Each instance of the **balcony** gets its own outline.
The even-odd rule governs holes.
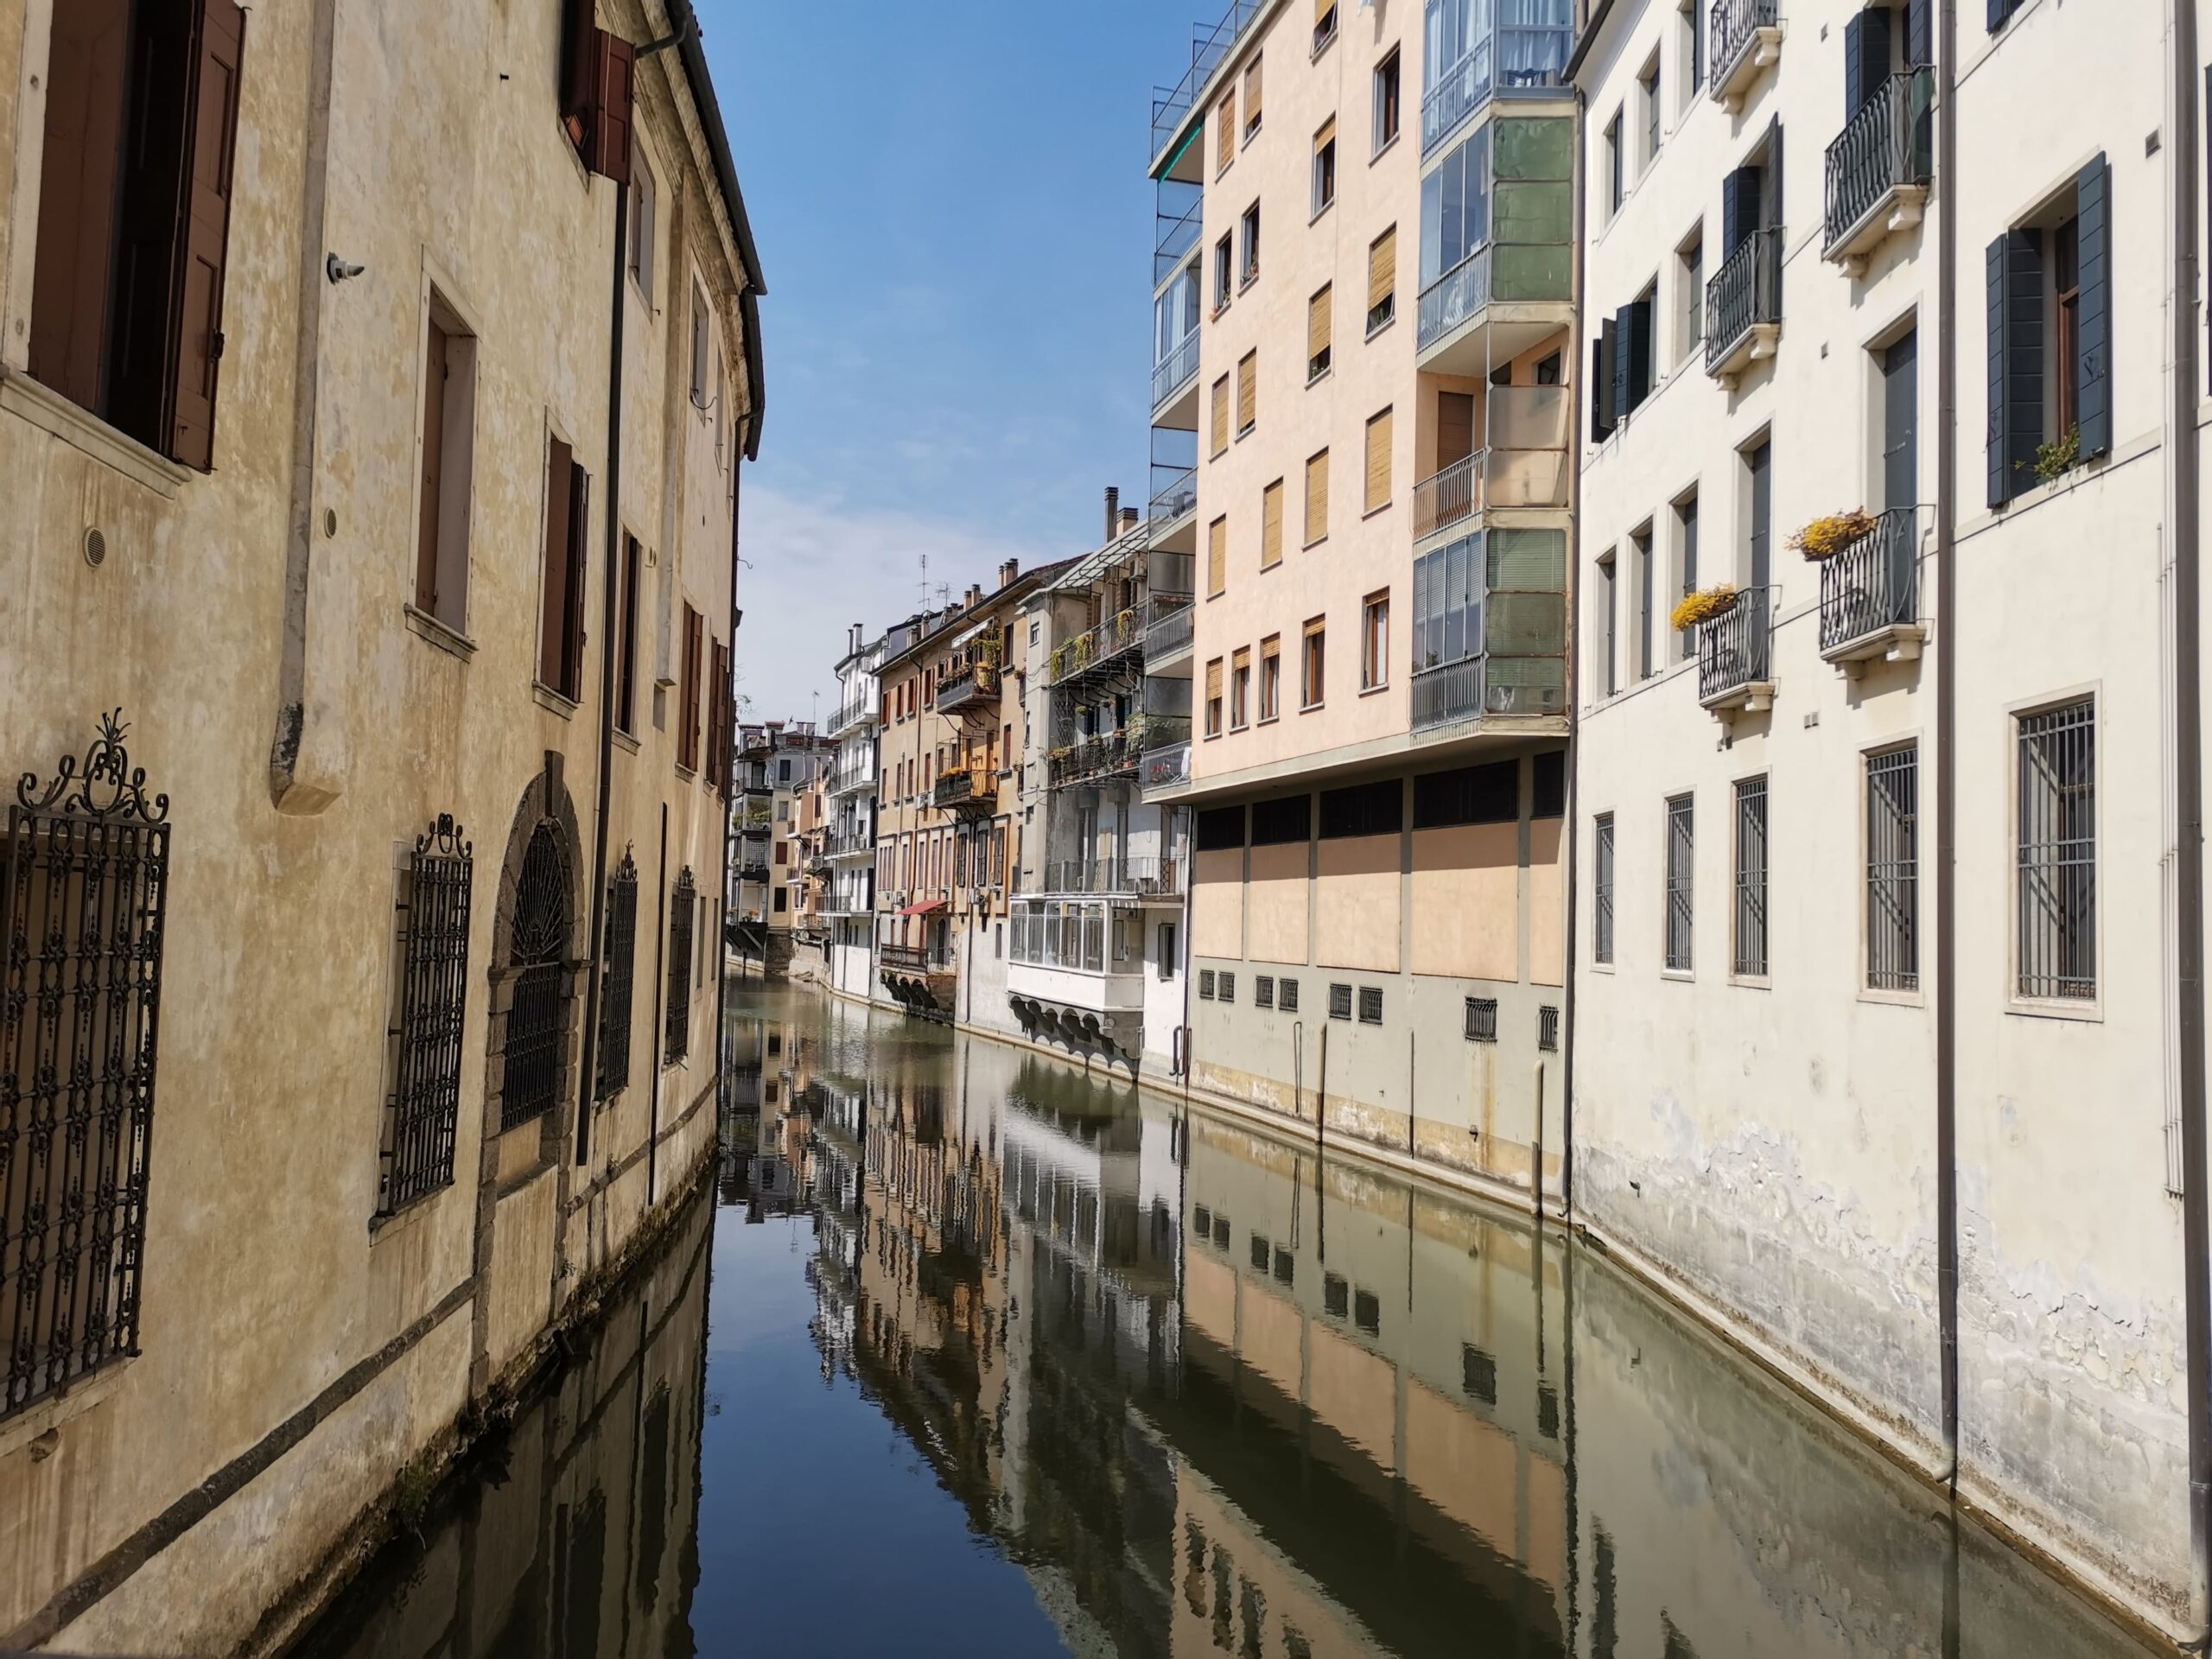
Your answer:
[[[1142,756],[1140,784],[1147,798],[1173,796],[1186,789],[1191,780],[1191,746],[1187,740],[1147,750]]]
[[[1725,717],[1738,710],[1753,714],[1770,709],[1774,690],[1770,665],[1770,588],[1743,589],[1729,611],[1697,625],[1698,691],[1700,705]]]
[[[1464,48],[1433,76],[1424,92],[1421,113],[1422,153],[1425,158],[1497,95],[1547,92],[1558,87],[1573,46],[1573,28],[1564,0],[1503,8],[1529,17],[1549,10],[1553,18],[1517,24],[1500,24],[1486,35],[1471,33],[1491,7],[1471,5],[1470,0],[1430,0],[1427,37],[1432,42],[1458,37]]]
[[[865,721],[873,720],[877,710],[874,701],[854,699],[842,703],[831,717],[828,724],[827,735],[834,739],[850,732]]]
[[[1195,466],[1170,476],[1154,494],[1146,514],[1155,541],[1163,537],[1170,529],[1196,512],[1197,501]]]
[[[1414,486],[1414,542],[1475,526],[1491,510],[1566,508],[1567,497],[1567,397],[1562,387],[1500,387],[1490,389],[1484,403],[1486,447],[1450,464]]]
[[[1567,116],[1525,114],[1496,119],[1475,130],[1429,170],[1423,181],[1423,216],[1430,224],[1418,254],[1421,289],[1414,305],[1416,367],[1425,372],[1487,380],[1492,366],[1533,349],[1569,327],[1572,322],[1573,121]],[[1491,179],[1488,188],[1468,189],[1469,177]],[[1433,227],[1454,226],[1448,237]]]
[[[741,883],[765,884],[770,880],[769,868],[766,861],[755,860],[739,864],[736,870],[737,880]]]
[[[1114,614],[1084,633],[1064,642],[1052,651],[1048,660],[1047,683],[1057,689],[1120,667],[1133,674],[1141,673],[1145,660],[1144,649],[1150,629],[1166,618],[1190,608],[1192,600],[1188,593],[1154,593],[1137,605]]]
[[[1206,81],[1246,29],[1262,10],[1262,0],[1232,0],[1223,17],[1212,26],[1194,28],[1189,68],[1173,88],[1154,88],[1149,156],[1155,172],[1168,171],[1198,145],[1187,144],[1173,157],[1162,153],[1180,134]]]
[[[1179,899],[1185,890],[1185,871],[1181,860],[1146,855],[1102,859],[1056,861],[1048,866],[1045,889],[1047,893]]]
[[[1182,715],[1138,715],[1122,731],[1082,741],[1065,748],[1054,750],[1048,760],[1047,785],[1051,789],[1082,785],[1138,776],[1145,757],[1154,750],[1189,741],[1190,720]]]
[[[873,833],[856,828],[844,830],[830,829],[824,831],[822,842],[822,854],[832,861],[859,857],[872,857],[876,849]]]
[[[971,816],[985,816],[997,810],[997,775],[995,770],[982,765],[945,772],[937,779],[931,789],[931,804],[937,809]]]
[[[1707,373],[1731,390],[1755,364],[1774,356],[1780,330],[1782,231],[1779,227],[1754,230],[1726,259],[1707,286],[1706,355]]]
[[[1563,718],[1566,711],[1566,533],[1563,528],[1503,528],[1476,533],[1416,557],[1414,563],[1412,724],[1418,734],[1473,721]]]
[[[887,943],[878,945],[878,958],[885,969],[899,972],[928,976],[950,975],[955,971],[955,963],[949,947],[916,946]]]
[[[766,808],[749,809],[739,816],[738,825],[741,835],[747,838],[764,838],[769,835],[771,827],[770,815]]]
[[[1843,264],[1853,277],[1862,275],[1872,255],[1889,237],[1908,231],[1921,223],[1932,178],[1933,68],[1923,65],[1890,77],[1850,120],[1826,153],[1826,205],[1823,257]]]
[[[1152,377],[1153,421],[1156,424],[1190,424],[1190,420],[1177,421],[1175,406],[1181,401],[1180,394],[1194,389],[1199,368],[1200,332],[1193,327],[1167,356],[1155,365]]]
[[[1156,672],[1186,660],[1193,643],[1195,607],[1185,603],[1167,612],[1152,625],[1147,632],[1145,645],[1147,672]]]
[[[985,661],[965,664],[948,671],[938,683],[934,701],[935,710],[944,715],[970,710],[996,711],[1002,677],[996,663]]]
[[[1874,528],[1857,541],[1820,563],[1820,652],[1824,660],[1841,667],[1847,678],[1859,678],[1869,661],[1910,661],[1919,657],[1926,630],[1918,617],[1919,515],[1915,507],[1886,510],[1876,519]]]
[[[1731,114],[1741,110],[1759,75],[1778,60],[1782,35],[1777,0],[1713,0],[1710,25],[1711,92]]]
[[[826,792],[833,797],[871,790],[876,781],[874,772],[866,757],[855,756],[826,774],[823,780]]]

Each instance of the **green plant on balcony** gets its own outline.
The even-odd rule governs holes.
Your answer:
[[[1135,609],[1124,609],[1116,614],[1113,620],[1115,641],[1117,646],[1127,645],[1134,637],[1136,630],[1137,614]]]
[[[1816,518],[1789,537],[1787,545],[1809,561],[1817,562],[1827,559],[1856,543],[1876,528],[1876,518],[1861,509],[1854,509]]]
[[[2053,482],[2079,465],[2082,459],[2079,427],[2075,425],[2056,438],[2038,445],[2032,463],[2032,469],[2039,482],[2046,484]]]
[[[1685,630],[1723,616],[1733,608],[1738,597],[1738,590],[1731,584],[1726,582],[1686,594],[1676,602],[1670,614],[1670,626],[1677,631]]]

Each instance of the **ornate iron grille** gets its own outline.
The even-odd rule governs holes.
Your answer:
[[[637,867],[627,849],[609,885],[606,919],[595,1099],[605,1099],[626,1086],[629,1078],[632,1015],[636,921],[639,885]]]
[[[688,1053],[690,998],[696,906],[696,887],[692,871],[688,865],[681,871],[672,893],[664,1038],[664,1058],[671,1061],[685,1058]]]
[[[441,814],[414,847],[399,904],[400,978],[396,1023],[389,1033],[396,1045],[392,1087],[383,1123],[377,1214],[385,1217],[451,1182],[458,1112],[466,998],[466,967],[473,883],[473,848],[449,814]]]
[[[568,861],[556,823],[543,819],[534,829],[523,861],[510,947],[510,966],[516,971],[505,1033],[501,1123],[503,1132],[543,1115],[556,1104],[567,1029],[569,994],[565,948],[569,928]]]
[[[2022,717],[2018,720],[2018,992],[2024,997],[2086,999],[2095,995],[2095,826],[2094,703],[2088,699]]]
[[[1740,976],[1762,978],[1768,974],[1767,882],[1768,868],[1767,779],[1763,776],[1739,780],[1735,785],[1736,832],[1734,885],[1733,972]]]
[[[1835,248],[1898,186],[1926,185],[1932,175],[1933,67],[1922,64],[1890,77],[1851,118],[1827,151],[1824,250]]]
[[[139,1305],[169,838],[167,795],[146,796],[143,771],[130,765],[119,710],[101,716],[99,737],[82,759],[65,755],[43,788],[34,772],[21,777],[0,855],[7,880],[0,901],[0,1418],[16,1412],[111,1362],[138,1352]]]
[[[1669,798],[1666,804],[1665,924],[1664,967],[1670,971],[1689,971],[1693,965],[1694,799],[1688,795]]]
[[[1834,651],[1885,628],[1917,620],[1918,512],[1914,506],[1886,509],[1866,535],[1821,563],[1820,642],[1822,652]]]
[[[1727,257],[1707,285],[1706,359],[1708,373],[1723,363],[1754,325],[1779,323],[1783,247],[1781,226],[1754,229]]]
[[[1698,689],[1700,701],[1714,700],[1770,678],[1769,589],[1762,586],[1742,589],[1733,604],[1725,612],[1697,625],[1699,662]]]
[[[1866,766],[1866,923],[1867,985],[1872,989],[1909,990],[1917,989],[1917,794],[1916,747],[1909,746],[1867,757]]]

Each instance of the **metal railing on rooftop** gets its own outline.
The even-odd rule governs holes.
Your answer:
[[[1152,109],[1151,143],[1147,161],[1156,158],[1182,124],[1204,85],[1246,28],[1260,14],[1263,0],[1233,0],[1216,25],[1194,27],[1190,67],[1172,88],[1154,87]]]
[[[1926,186],[1932,177],[1933,69],[1922,65],[1890,77],[1852,118],[1826,152],[1826,205],[1824,251],[1841,243],[1891,193],[1902,186]]]

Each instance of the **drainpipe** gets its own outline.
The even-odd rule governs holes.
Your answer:
[[[1942,1476],[1955,1494],[1959,1460],[1959,1242],[1956,1168],[1955,747],[1958,641],[1955,566],[1957,372],[1957,209],[1959,202],[1956,107],[1957,0],[1941,0],[1938,48],[1940,89],[1937,103],[1937,176],[1943,196],[1938,218],[1938,450],[1936,497],[1937,652],[1936,905],[1936,1145],[1940,1418],[1946,1467]]]
[[[2174,578],[2173,642],[2176,762],[2177,973],[2179,1099],[2182,1133],[2191,1621],[2197,1647],[2212,1641],[2212,1230],[2208,1229],[2200,603],[2199,442],[2196,423],[2197,54],[2196,0],[2170,0],[2168,40],[2171,86],[2166,126],[2173,262],[2167,317],[2172,331],[2165,429]]]
[[[728,770],[724,793],[721,876],[723,926],[717,944],[715,1052],[719,1090],[728,1001],[728,976],[723,956],[727,950],[727,899],[730,874],[734,868],[734,802],[738,791],[734,747],[726,762]],[[733,433],[734,452],[732,458],[729,668],[734,676],[737,632],[744,613],[737,603],[741,536],[740,528],[742,469],[748,447],[736,442]],[[719,690],[727,701],[733,738],[734,734],[734,686],[728,684]],[[764,913],[763,981],[766,954]],[[834,968],[830,979],[835,983]]]
[[[1561,1047],[1562,1170],[1561,1224],[1570,1227],[1573,1220],[1574,1112],[1574,1071],[1577,1033],[1577,912],[1580,859],[1579,720],[1580,653],[1579,638],[1580,467],[1570,468],[1567,564],[1570,588],[1576,600],[1568,614],[1567,795],[1566,953]],[[1571,334],[1573,371],[1567,377],[1570,441],[1578,451],[1583,440],[1583,403],[1580,393],[1586,359],[1581,321],[1585,268],[1586,164],[1578,139],[1573,198],[1573,263],[1571,291],[1576,297]],[[1586,98],[1578,85],[1575,94],[1576,134],[1581,134],[1586,116]],[[1534,1184],[1541,1192],[1541,1171],[1539,1161]]]

